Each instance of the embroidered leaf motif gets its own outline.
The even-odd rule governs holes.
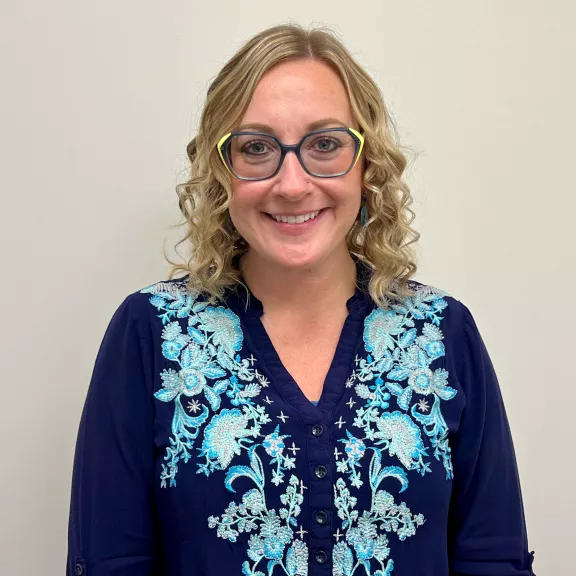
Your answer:
[[[213,364],[202,368],[202,373],[207,377],[213,379],[221,378],[226,376],[226,371]]]
[[[229,468],[226,477],[225,482],[225,486],[230,492],[235,492],[232,486],[233,482],[239,477],[244,476],[249,478],[253,480],[255,484],[261,487],[262,485],[260,478],[256,474],[253,469],[246,466],[233,466]]]
[[[200,345],[205,345],[207,342],[206,338],[202,332],[192,326],[188,326],[187,330],[189,335],[195,343],[199,344]]]
[[[373,456],[370,462],[369,469],[369,480],[371,487],[375,491],[378,485],[377,481],[378,475],[381,469],[381,452],[376,448],[372,448],[374,452]]]
[[[398,345],[403,348],[407,348],[407,347],[411,346],[416,338],[417,333],[416,328],[409,330],[402,335],[399,340]]]
[[[400,493],[404,492],[407,488],[409,483],[406,473],[403,469],[397,466],[391,466],[383,469],[379,474],[375,482],[375,486],[379,486],[379,485],[384,478],[392,477],[398,480],[401,484]]]
[[[399,395],[398,400],[398,406],[404,410],[408,410],[409,406],[412,396],[412,392],[413,392],[411,388],[408,387]]]
[[[307,576],[308,572],[308,550],[305,544],[302,540],[295,540],[288,550],[286,560],[286,566],[289,576]]]
[[[410,376],[410,370],[400,366],[396,367],[387,374],[387,378],[391,380],[400,381],[404,380]]]
[[[153,395],[158,399],[164,402],[169,402],[173,400],[178,394],[178,390],[173,388],[162,388]]]
[[[345,542],[339,542],[334,546],[333,557],[334,566],[333,569],[333,576],[352,576],[353,572],[354,559],[352,552]]]
[[[219,395],[214,392],[211,388],[205,387],[204,390],[204,394],[209,403],[211,408],[215,412],[220,408],[221,400]]]
[[[397,396],[401,395],[404,389],[398,384],[392,382],[388,382],[386,386],[390,392],[396,396]]]
[[[195,313],[197,313],[203,310],[209,305],[208,302],[196,302],[193,306],[192,311]]]
[[[254,446],[249,449],[249,454],[250,464],[263,486],[264,480],[264,470],[262,462],[260,458],[256,452],[256,446]]]

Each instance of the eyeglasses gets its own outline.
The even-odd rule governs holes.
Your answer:
[[[229,172],[237,179],[255,181],[271,178],[278,173],[288,152],[294,152],[303,168],[311,176],[322,178],[331,178],[345,175],[355,166],[361,154],[364,144],[364,136],[352,128],[336,127],[309,132],[296,145],[285,145],[275,137],[266,133],[245,131],[228,133],[220,139],[217,146],[219,154]]]

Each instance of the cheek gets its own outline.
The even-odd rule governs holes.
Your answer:
[[[232,196],[230,202],[230,209],[239,208],[253,204],[257,198],[257,194],[254,189],[254,186],[248,182],[237,182],[232,187]]]
[[[261,184],[252,182],[236,181],[232,187],[232,194],[229,205],[229,209],[232,219],[238,221],[246,220],[254,214],[254,210],[258,209],[265,194],[264,188]]]
[[[332,191],[332,196],[337,202],[339,204],[347,210],[352,210],[358,208],[361,202],[362,188],[362,175],[360,171],[356,172],[352,172],[344,178],[346,179],[338,183],[339,185],[334,187]]]

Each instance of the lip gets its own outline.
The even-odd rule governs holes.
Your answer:
[[[280,233],[286,235],[298,236],[308,232],[318,225],[324,218],[329,209],[330,208],[323,208],[315,218],[302,223],[297,223],[293,224],[277,221],[267,213],[263,213],[263,217]],[[315,211],[311,211],[298,214],[293,216],[311,213]]]
[[[304,215],[316,212],[321,212],[321,211],[326,209],[326,207],[322,208],[320,208],[304,211],[303,211],[296,213],[292,213],[276,212],[274,213],[270,212],[270,213],[266,212],[265,214],[273,214],[285,216],[290,216],[295,217]]]

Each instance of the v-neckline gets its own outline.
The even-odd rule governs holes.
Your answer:
[[[254,351],[261,359],[265,368],[285,399],[297,409],[306,423],[312,425],[318,422],[319,412],[325,424],[332,425],[334,413],[345,391],[345,385],[353,370],[355,358],[363,342],[362,333],[365,315],[372,302],[366,290],[369,269],[360,261],[355,258],[357,266],[357,286],[355,292],[347,301],[348,314],[344,322],[333,357],[325,378],[320,398],[316,406],[305,396],[303,391],[284,365],[262,322],[263,304],[249,291],[248,299],[238,291],[233,291],[238,300],[238,310],[242,315],[242,319],[248,329],[247,337],[251,342]]]

